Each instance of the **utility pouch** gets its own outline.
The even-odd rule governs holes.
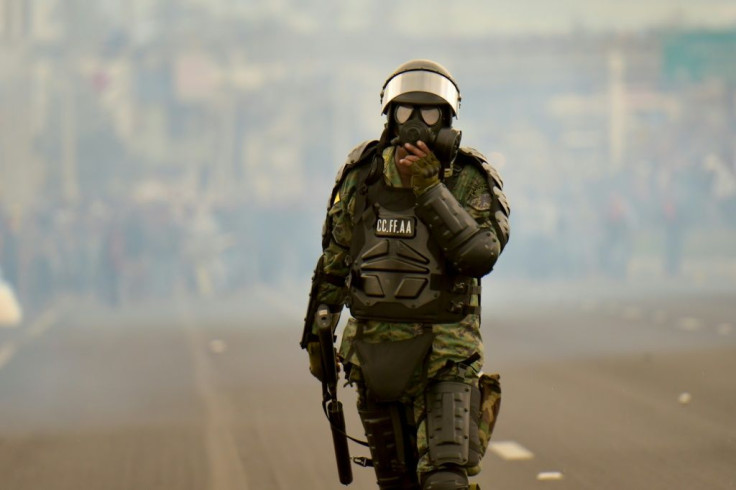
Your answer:
[[[406,389],[412,376],[418,367],[426,370],[426,360],[435,335],[429,330],[416,337],[404,340],[375,343],[370,343],[360,339],[354,340],[354,345],[365,381],[367,387],[377,401],[386,402],[397,401]]]
[[[480,392],[481,404],[480,408],[479,435],[481,455],[485,454],[489,442],[500,410],[501,396],[500,375],[496,373],[492,374],[482,374],[478,381],[478,385]]]

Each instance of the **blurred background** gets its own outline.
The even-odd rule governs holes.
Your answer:
[[[429,58],[445,65],[459,82],[463,102],[455,126],[463,131],[463,144],[482,151],[503,176],[512,211],[510,241],[495,270],[483,283],[487,371],[502,371],[506,400],[497,438],[529,450],[517,459],[497,448],[481,478],[484,488],[536,488],[547,469],[563,488],[736,488],[735,388],[730,374],[736,367],[736,6],[732,0],[672,1],[668,0],[388,1],[322,2],[307,0],[0,0],[0,325],[0,366],[0,487],[15,488],[89,488],[326,488],[337,487],[327,426],[319,411],[319,391],[297,346],[329,192],[346,155],[361,141],[378,138],[383,127],[378,94],[388,74],[408,59]],[[370,469],[357,476],[356,488],[375,488]],[[350,432],[363,434],[351,408]]]
[[[319,234],[326,200],[336,172],[353,145],[380,136],[379,93],[386,76],[407,58],[428,57],[447,65],[460,84],[463,100],[457,126],[463,130],[463,143],[481,150],[501,170],[513,210],[513,239],[494,275],[500,278],[538,280],[608,277],[631,281],[666,276],[695,281],[736,279],[736,7],[730,2],[564,2],[553,7],[539,0],[523,8],[488,2],[355,2],[327,5],[317,2],[221,0],[156,1],[4,0],[0,3],[0,254],[4,275],[30,308],[63,293],[92,295],[113,305],[182,292],[196,296],[229,294],[260,286],[305,285],[319,251]]]

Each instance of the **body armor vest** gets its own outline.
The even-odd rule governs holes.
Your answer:
[[[431,323],[450,323],[462,320],[467,314],[478,312],[478,307],[470,307],[471,295],[480,292],[472,277],[460,275],[449,270],[441,250],[431,237],[430,230],[416,215],[414,210],[415,198],[411,188],[394,188],[386,184],[383,178],[378,178],[376,182],[357,191],[365,193],[364,199],[357,199],[364,206],[355,206],[356,219],[350,253],[352,260],[348,305],[353,316],[358,319]]]

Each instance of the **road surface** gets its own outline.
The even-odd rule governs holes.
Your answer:
[[[183,301],[113,310],[76,299],[61,300],[16,328],[0,329],[0,489],[7,490],[127,489],[154,490],[339,489],[327,425],[320,408],[320,386],[306,371],[306,357],[298,347],[304,298],[263,292],[216,302]],[[504,288],[491,282],[484,294],[483,334],[486,344],[486,371],[501,372],[503,391],[501,415],[480,476],[476,479],[484,490],[567,489],[736,489],[736,287],[647,289],[616,285],[520,285]],[[348,387],[343,391],[350,433],[363,437],[353,406],[354,396]],[[375,489],[372,471],[354,466],[354,489]],[[352,444],[353,455],[368,455],[363,449]]]

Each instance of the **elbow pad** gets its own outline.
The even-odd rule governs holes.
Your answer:
[[[460,273],[476,277],[480,277],[490,272],[500,252],[500,244],[495,236],[490,230],[482,229],[472,217],[460,204],[443,183],[431,188],[417,198],[416,213],[428,226],[433,237],[445,254],[448,260]]]

